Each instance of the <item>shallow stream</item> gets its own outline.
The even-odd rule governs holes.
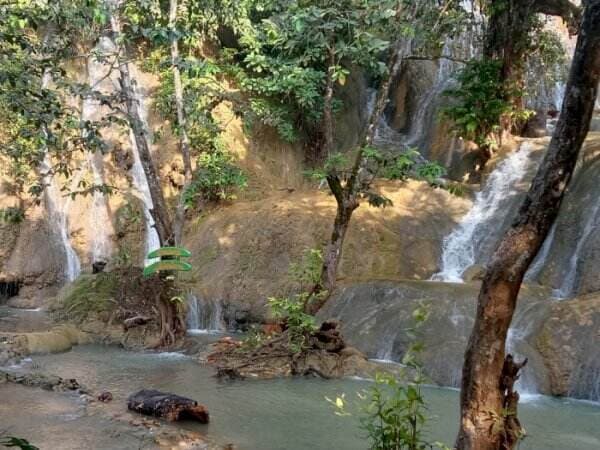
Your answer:
[[[202,366],[190,357],[175,353],[134,353],[113,347],[97,346],[80,346],[67,353],[34,357],[23,365],[23,370],[38,370],[68,378],[75,378],[94,390],[110,390],[114,395],[113,403],[94,407],[113,414],[124,412],[127,395],[141,388],[153,388],[191,397],[206,405],[211,413],[211,424],[206,426],[189,424],[183,426],[206,434],[220,442],[234,444],[238,449],[275,450],[325,449],[364,450],[368,444],[361,435],[356,418],[336,416],[325,399],[345,392],[347,398],[356,398],[354,393],[368,387],[369,383],[363,380],[282,379],[278,380],[222,382],[215,379],[211,368]],[[65,394],[52,394],[53,398],[35,407],[35,390],[0,384],[0,427],[28,437],[42,449],[71,448],[105,449],[117,448],[148,448],[126,432],[112,431],[117,437],[103,435],[106,414],[83,415],[76,399],[67,399]],[[519,447],[523,450],[596,450],[600,448],[600,405],[565,399],[556,399],[540,396],[526,399],[520,408],[520,416],[530,436]],[[432,439],[451,444],[457,428],[458,391],[447,389],[427,388],[426,395],[432,418],[428,432]],[[64,404],[72,401],[72,411]],[[58,438],[61,443],[60,447],[55,446]]]

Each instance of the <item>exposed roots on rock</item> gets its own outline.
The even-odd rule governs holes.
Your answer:
[[[270,378],[286,376],[303,375],[318,376],[327,379],[355,375],[372,375],[377,367],[368,361],[365,355],[353,348],[346,345],[339,330],[339,322],[331,320],[323,323],[317,331],[305,338],[305,344],[299,349],[290,344],[290,331],[286,330],[270,338],[253,349],[245,348],[242,342],[225,337],[213,345],[213,350],[207,357],[207,362],[216,366],[217,376],[233,379],[254,378]]]

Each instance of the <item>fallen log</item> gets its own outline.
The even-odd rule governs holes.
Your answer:
[[[175,421],[190,420],[199,422],[205,424],[209,422],[209,415],[208,410],[204,406],[193,400],[185,397],[153,390],[144,389],[132,394],[128,399],[128,409],[143,414],[166,419],[168,421]]]
[[[144,316],[136,316],[124,320],[123,322],[124,330],[127,331],[132,328],[139,326],[145,325],[152,320],[152,318]]]

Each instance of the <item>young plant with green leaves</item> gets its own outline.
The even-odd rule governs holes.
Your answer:
[[[347,400],[344,394],[338,396],[333,400],[326,397],[327,401],[332,404],[337,415],[345,417],[354,415],[351,411],[358,410],[360,426],[366,437],[372,450],[417,450],[436,449],[447,450],[448,448],[440,443],[429,443],[424,434],[428,420],[427,407],[423,392],[423,386],[426,381],[421,363],[419,358],[424,348],[418,341],[418,330],[428,318],[428,309],[422,305],[412,313],[416,324],[412,329],[406,330],[407,334],[413,341],[402,359],[403,367],[399,375],[388,373],[377,373],[373,384],[368,388],[358,393],[356,402]]]

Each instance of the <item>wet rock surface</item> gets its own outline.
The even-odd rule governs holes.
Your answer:
[[[416,339],[424,345],[422,357],[426,373],[432,381],[444,386],[459,386],[464,353],[473,323],[479,287],[479,283],[459,284],[428,282],[388,282],[382,281],[341,286],[318,314],[322,318],[336,317],[342,324],[342,331],[349,345],[353,345],[371,358],[400,361],[414,338],[406,334],[415,324],[412,314],[417,307],[424,305],[430,310],[429,319],[420,329]],[[551,292],[547,289],[535,286],[523,286],[507,343],[509,352],[515,353],[519,360],[527,357],[529,362],[522,375],[519,390],[594,400],[600,399],[600,348],[597,344],[600,325],[600,295],[591,295],[570,300],[558,301],[551,299]]]

